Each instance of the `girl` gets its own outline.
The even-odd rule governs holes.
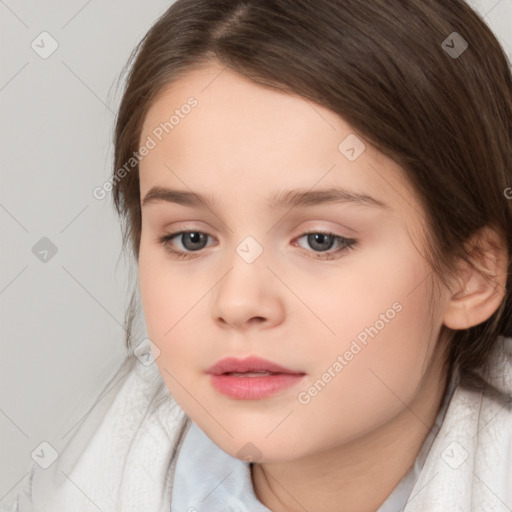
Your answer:
[[[115,166],[109,187],[123,221],[124,244],[130,246],[138,266],[138,280],[127,317],[129,355],[51,468],[35,467],[12,510],[79,511],[265,512],[311,511],[383,512],[512,511],[512,301],[511,297],[512,203],[512,81],[508,60],[488,26],[461,0],[321,0],[177,0],[154,25],[134,53],[115,129]],[[134,326],[139,290],[147,335],[137,336]]]

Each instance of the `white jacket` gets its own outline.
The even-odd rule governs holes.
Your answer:
[[[67,437],[62,447],[55,447],[60,454],[50,467],[43,469],[36,462],[32,465],[23,489],[12,504],[0,512],[170,512],[172,487],[179,443],[190,424],[190,420],[170,395],[155,364],[144,365],[134,355],[128,355],[119,369],[98,398],[94,407]],[[457,386],[450,401],[443,423],[429,451],[420,475],[413,488],[404,512],[512,512],[512,406],[505,406],[479,392]],[[503,347],[494,359],[492,382],[502,390],[512,394],[512,338],[500,338]]]

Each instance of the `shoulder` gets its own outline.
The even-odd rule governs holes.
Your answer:
[[[180,435],[187,423],[187,416],[170,394],[154,362],[146,365],[133,354],[129,354],[94,399],[92,405],[72,429],[55,439],[52,443],[59,455],[51,466],[45,469],[34,463],[27,478],[24,491],[18,495],[18,508],[3,509],[24,512],[71,510],[93,511],[128,510],[122,507],[122,502],[131,503],[131,498],[143,495],[156,502],[147,504],[146,510],[161,510],[158,501],[162,494],[161,486],[166,485],[170,464],[175,455]],[[133,510],[133,502],[128,508]]]
[[[466,415],[469,411],[473,412],[478,426],[472,437],[476,441],[482,443],[478,450],[483,446],[490,455],[494,446],[496,450],[494,454],[509,466],[512,474],[512,458],[503,459],[499,453],[504,446],[512,445],[512,338],[500,336],[499,342],[489,362],[489,373],[484,379],[503,395],[498,397],[484,390],[468,389],[462,388],[458,393],[460,403],[459,414]]]
[[[509,484],[512,479],[512,402],[504,402],[495,397],[484,394],[483,390],[471,389],[458,385],[454,392],[449,404],[440,430],[436,436],[412,493],[419,496],[406,507],[405,512],[443,512],[448,509],[464,512],[471,510],[503,511],[512,509],[512,489]],[[506,395],[512,396],[512,339],[501,337],[498,348],[492,357],[488,382]]]

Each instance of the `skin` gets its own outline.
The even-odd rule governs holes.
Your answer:
[[[216,201],[215,209],[199,208],[161,201],[149,202],[142,207],[142,227],[139,260],[139,282],[148,335],[161,352],[155,361],[169,390],[188,415],[223,451],[242,459],[239,451],[251,442],[257,449],[251,475],[257,497],[272,511],[333,510],[333,503],[348,511],[375,511],[411,466],[437,415],[447,381],[437,343],[441,327],[448,317],[452,326],[480,320],[476,313],[471,319],[461,302],[455,304],[452,291],[444,288],[432,313],[428,308],[434,274],[419,249],[424,226],[421,206],[398,165],[363,140],[367,149],[354,161],[349,161],[337,148],[354,130],[334,112],[305,99],[264,88],[214,64],[202,70],[191,72],[161,92],[147,113],[140,138],[142,144],[155,128],[193,95],[199,102],[140,162],[141,201],[152,187],[158,185],[211,195]],[[226,356],[241,357],[256,355],[306,374],[300,383],[262,400],[238,400],[222,395],[212,387],[205,369]],[[281,210],[270,209],[265,202],[276,190],[301,188],[316,190],[333,184],[372,196],[388,205],[387,209],[351,203],[332,203]],[[403,307],[325,387],[305,405],[296,398],[324,374],[364,328],[371,326],[396,302]],[[306,234],[320,231],[358,240],[355,248],[334,254],[343,245],[335,241],[329,252],[335,259],[320,259],[325,253],[309,243]],[[175,257],[158,241],[158,237],[185,230],[209,234],[205,247],[194,253],[191,241],[179,236],[167,244],[192,256],[188,260]],[[249,264],[235,250],[248,235],[255,239],[264,252]],[[487,304],[485,315],[495,306]]]

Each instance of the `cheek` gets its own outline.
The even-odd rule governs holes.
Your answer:
[[[372,255],[358,260],[351,271],[344,274],[343,287],[340,282],[323,291],[331,298],[325,311],[330,313],[323,318],[336,333],[336,337],[331,336],[311,350],[311,378],[301,389],[303,393],[299,402],[303,408],[304,420],[320,416],[331,407],[340,411],[340,422],[331,426],[333,439],[342,432],[348,436],[352,433],[359,435],[374,428],[388,420],[413,399],[429,360],[436,335],[432,330],[428,306],[430,269],[422,258],[408,249],[397,247],[396,251]]]
[[[205,367],[202,363],[210,360],[207,349],[209,342],[204,328],[207,317],[205,294],[215,285],[215,279],[210,279],[211,283],[205,278],[193,278],[186,265],[170,264],[162,248],[155,249],[146,245],[142,240],[139,255],[139,283],[142,304],[146,326],[149,337],[160,350],[160,354],[156,361],[164,378],[173,391],[176,386],[169,374],[173,375],[180,381],[187,379],[194,380],[194,373]]]
[[[399,350],[406,352],[425,344],[425,335],[430,325],[428,302],[430,298],[428,287],[432,271],[424,259],[418,254],[405,236],[393,236],[393,244],[377,244],[371,249],[365,249],[341,261],[336,269],[325,267],[313,275],[304,271],[298,276],[287,275],[288,282],[293,282],[294,291],[310,309],[310,313],[301,316],[300,322],[309,327],[308,335],[321,342],[327,353],[349,349],[352,339],[358,339],[362,347],[373,348],[366,354],[366,358],[373,354],[380,360]]]
[[[158,339],[172,337],[174,326],[192,305],[199,300],[197,283],[185,265],[172,262],[163,247],[146,239],[143,234],[141,238],[138,267],[138,277],[143,308],[149,334],[153,334]]]

